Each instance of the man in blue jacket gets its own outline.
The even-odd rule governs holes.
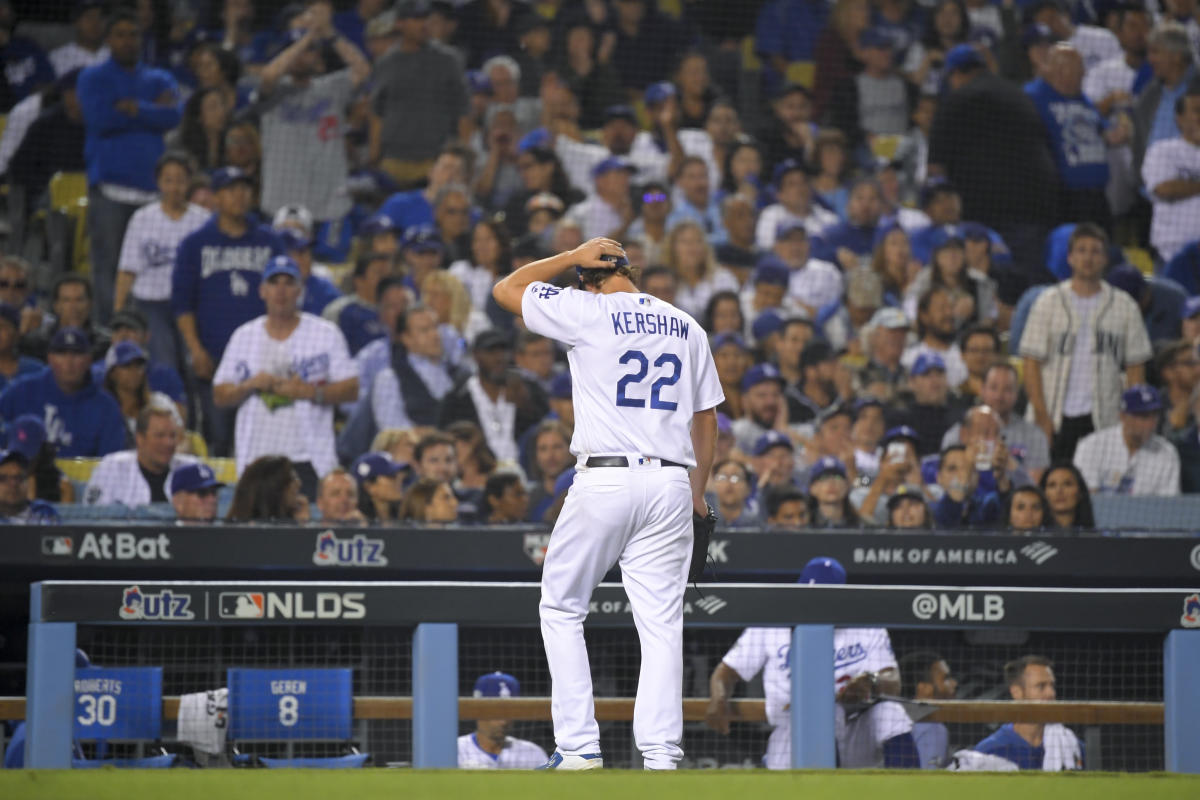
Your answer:
[[[126,227],[135,210],[156,198],[155,163],[164,150],[163,134],[180,124],[181,114],[177,83],[167,72],[140,64],[142,41],[137,19],[131,11],[118,10],[109,18],[107,40],[112,58],[84,70],[78,81],[78,96],[82,105],[86,133],[85,156],[89,188],[88,219],[93,278],[96,291],[97,321],[106,323],[113,309],[113,294],[119,254]]]
[[[47,369],[15,380],[0,396],[0,416],[10,421],[23,414],[32,414],[43,419],[48,439],[55,444],[60,457],[100,457],[125,448],[126,426],[117,402],[91,380],[91,343],[86,333],[78,328],[67,327],[59,329],[50,343]]]
[[[263,314],[265,310],[258,291],[262,271],[272,257],[284,254],[278,236],[265,226],[258,225],[250,215],[252,200],[251,177],[234,167],[224,167],[213,172],[211,186],[215,194],[217,213],[205,224],[180,242],[172,275],[172,308],[189,355],[203,421],[204,434],[210,448],[218,456],[228,455],[233,439],[233,414],[213,406],[211,380],[229,339],[239,326]]]

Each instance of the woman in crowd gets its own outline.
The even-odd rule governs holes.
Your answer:
[[[850,488],[845,465],[837,458],[824,457],[816,461],[811,470],[809,483],[810,505],[810,514],[813,526],[819,528],[859,528],[859,518],[849,498]]]
[[[414,460],[414,450],[417,443],[428,434],[436,432],[435,428],[420,426],[406,429],[396,428],[388,428],[377,433],[372,441],[369,452],[385,452],[396,462],[400,464],[412,464]]]
[[[472,307],[476,309],[485,309],[491,296],[491,290],[496,281],[512,269],[511,242],[507,230],[502,223],[487,218],[476,223],[471,235],[471,260],[458,260],[449,266],[449,273],[461,281],[468,294]]]
[[[878,275],[883,285],[885,305],[900,306],[922,265],[913,258],[908,234],[898,224],[894,223],[880,226],[875,235],[874,246],[871,261],[871,267]]]
[[[757,527],[760,523],[757,513],[751,504],[750,497],[752,489],[751,475],[746,466],[739,461],[727,459],[715,465],[710,482],[709,494],[710,501],[717,513],[718,523],[721,527],[735,529]]]
[[[210,90],[218,92],[231,112],[244,106],[248,97],[244,94],[239,92],[237,86],[241,71],[241,66],[236,56],[210,42],[206,42],[197,46],[189,56],[189,63],[196,80],[197,94],[201,91]]]
[[[722,166],[721,196],[739,194],[749,200],[756,211],[765,206],[766,194],[762,189],[762,178],[764,167],[764,159],[761,147],[752,139],[738,142],[729,148]]]
[[[744,336],[746,326],[739,295],[733,291],[720,291],[713,295],[705,306],[701,323],[710,336],[731,333]]]
[[[497,467],[497,459],[487,444],[482,431],[477,424],[466,420],[461,420],[450,425],[445,431],[455,440],[457,461],[459,466],[459,475],[458,484],[460,488],[480,491],[484,490],[488,478]]]
[[[675,79],[679,112],[678,122],[679,128],[689,128],[704,129],[709,112],[719,95],[712,83],[706,55],[697,51],[689,51],[682,56],[675,74]]]
[[[534,434],[533,443],[534,452],[530,470],[531,476],[535,482],[529,496],[529,520],[534,522],[541,521],[546,511],[556,498],[555,486],[559,478],[565,470],[572,466],[572,457],[570,453],[570,443],[571,435],[563,424],[555,420],[541,423]]]
[[[1095,521],[1089,491],[1082,475],[1071,462],[1060,462],[1053,465],[1043,473],[1039,486],[1045,497],[1049,513],[1045,520],[1046,528],[1071,531],[1078,530],[1090,530],[1095,528]]]
[[[291,463],[285,456],[262,456],[248,465],[238,480],[231,506],[226,517],[227,522],[282,522],[301,521],[308,518],[308,500],[301,492],[301,481]]]
[[[458,501],[449,482],[423,479],[412,486],[405,495],[400,507],[399,520],[419,525],[455,523],[457,519]]]
[[[674,305],[694,317],[700,317],[711,297],[719,291],[737,292],[740,287],[736,278],[727,270],[717,264],[714,253],[700,224],[691,220],[684,220],[677,223],[669,232],[664,257],[665,265],[674,271],[679,281]]]
[[[924,94],[936,94],[941,86],[945,56],[954,46],[966,42],[970,26],[963,0],[940,0],[927,19],[922,39],[910,48],[901,67],[902,72],[918,91]]]
[[[559,59],[558,76],[570,91],[570,95],[562,98],[562,102],[576,106],[578,125],[584,129],[595,129],[604,125],[604,109],[626,101],[620,85],[620,76],[608,60],[616,42],[614,34],[607,34],[601,42],[597,42],[598,29],[594,32],[586,17],[578,15],[565,31],[563,56]]]
[[[257,181],[260,174],[262,158],[261,137],[255,124],[249,120],[238,120],[229,125],[225,133],[224,143],[225,165],[236,167],[252,177]]]
[[[977,323],[989,325],[995,322],[997,312],[995,283],[986,275],[966,267],[964,241],[956,235],[945,235],[937,238],[930,260],[929,266],[922,268],[906,291],[904,309],[911,319],[916,319],[917,307],[920,296],[933,285],[946,288],[950,294],[956,330],[960,331],[969,325]]]
[[[812,155],[812,165],[813,177],[811,181],[812,189],[817,199],[841,218],[845,219],[846,204],[849,198],[848,176],[850,161],[846,136],[842,131],[835,129],[824,129],[817,135]]]
[[[902,485],[898,491],[887,499],[888,527],[892,529],[932,529],[933,525],[932,515],[923,494],[919,488]]]
[[[147,374],[147,357],[144,350],[135,342],[126,340],[111,346],[105,360],[105,373],[103,388],[116,399],[127,424],[127,438],[132,446],[137,416],[144,407],[153,404],[176,410],[182,420],[186,410],[165,394],[150,390]]]
[[[210,171],[224,164],[226,133],[232,110],[226,98],[217,88],[207,88],[195,92],[184,104],[181,126],[167,138],[167,148],[184,150],[193,159],[201,170]]]
[[[740,334],[730,332],[714,336],[711,344],[717,375],[725,395],[725,400],[717,409],[732,419],[737,419],[742,416],[741,393],[741,380],[752,364],[750,354]]]
[[[447,271],[435,270],[423,279],[420,286],[421,300],[437,314],[439,330],[443,346],[443,356],[449,364],[456,365],[465,355],[467,344],[479,333],[493,326],[482,309],[473,306],[467,291],[460,280]]]
[[[1035,486],[1018,487],[1009,495],[1005,517],[1006,526],[1011,532],[1027,534],[1045,528],[1050,518],[1049,504],[1045,495]]]
[[[408,463],[396,462],[387,452],[369,452],[356,459],[350,470],[358,484],[358,509],[371,524],[394,522],[398,517],[398,508],[404,497],[403,482],[409,473]]]

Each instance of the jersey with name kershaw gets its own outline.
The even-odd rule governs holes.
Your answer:
[[[576,422],[570,451],[577,456],[597,454],[640,454],[695,466],[690,430],[693,413],[716,407],[724,398],[705,331],[690,315],[649,295],[624,292],[601,294],[536,282],[527,288],[522,300],[522,315],[528,329],[567,344]]]

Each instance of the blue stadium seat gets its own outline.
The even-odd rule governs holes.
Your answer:
[[[84,769],[102,767],[166,768],[174,764],[178,756],[163,752],[155,756],[138,758],[83,758],[78,743],[84,741],[97,741],[97,754],[104,755],[109,743],[117,741],[160,741],[162,732],[162,667],[125,667],[119,668],[87,667],[77,669],[75,675],[74,738],[77,744],[72,767]]]
[[[233,743],[257,741],[327,741],[348,743],[352,737],[352,670],[348,668],[318,669],[261,669],[233,668],[228,670],[229,707],[230,723],[228,738]],[[339,757],[313,758],[273,758],[261,757],[257,760],[266,767],[343,768],[362,767],[370,755],[359,753],[347,745],[351,752]]]

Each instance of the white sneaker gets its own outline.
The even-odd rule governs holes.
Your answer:
[[[536,769],[571,770],[589,770],[603,768],[603,759],[600,753],[576,755],[564,755],[556,750],[547,763]]]

